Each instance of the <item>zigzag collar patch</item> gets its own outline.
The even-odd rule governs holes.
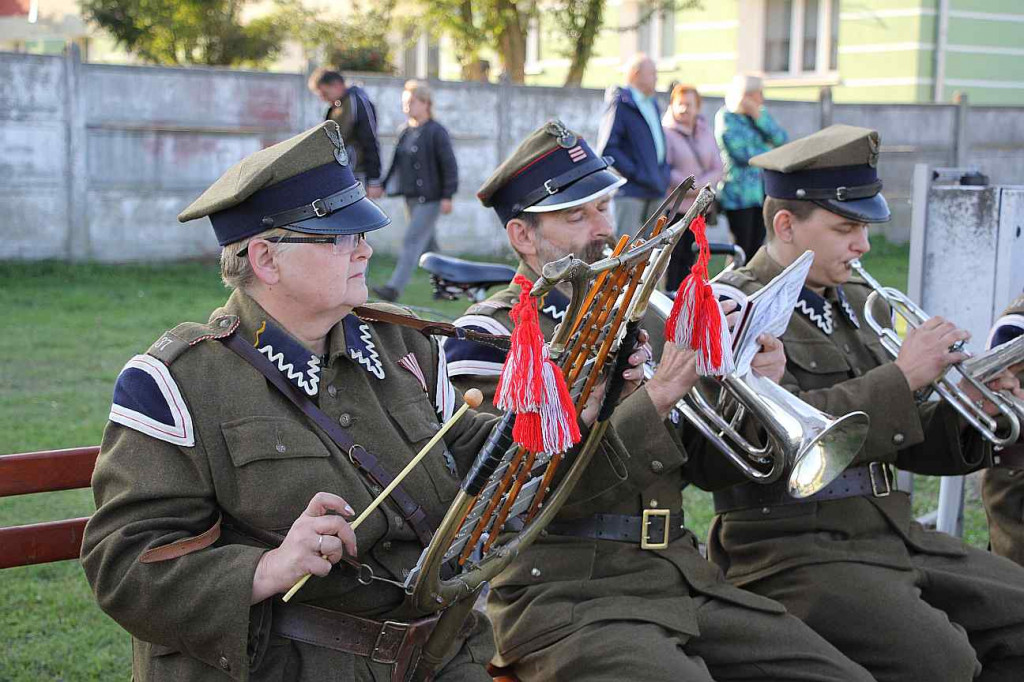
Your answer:
[[[291,382],[310,397],[315,397],[318,393],[321,369],[321,359],[275,324],[267,320],[263,320],[255,335],[253,345],[261,353]]]
[[[803,314],[823,332],[830,336],[834,330],[833,303],[805,286],[801,291],[795,309]],[[839,307],[848,321],[856,328],[860,329],[860,322],[852,307],[849,303],[841,287],[836,287],[836,291]]]
[[[567,309],[569,304],[569,299],[557,289],[553,289],[544,296],[539,312],[557,322],[561,322],[564,318]]]
[[[350,358],[362,365],[370,373],[381,380],[385,379],[385,373],[379,353],[370,330],[370,325],[360,320],[355,314],[350,314],[343,319],[347,352]]]

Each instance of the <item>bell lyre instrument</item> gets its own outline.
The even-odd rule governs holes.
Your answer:
[[[643,277],[645,271],[664,272],[673,247],[693,220],[707,211],[715,194],[705,187],[680,221],[674,222],[684,195],[693,185],[692,177],[677,187],[633,237],[621,237],[612,255],[590,265],[571,256],[546,264],[530,295],[538,298],[560,284],[572,285],[572,295],[564,319],[548,346],[550,356],[563,373],[577,410],[581,410],[607,371],[605,391],[594,425],[570,455],[526,452],[512,441],[513,413],[506,413],[499,421],[464,480],[452,505],[405,583],[409,600],[415,608],[435,611],[472,596],[483,583],[493,578],[537,538],[563,505],[598,448],[622,389],[622,377],[657,277]]]
[[[1004,396],[988,388],[984,381],[972,373],[965,362],[958,362],[950,365],[955,370],[1005,417],[1006,426],[1000,425],[996,418],[989,415],[957,385],[953,381],[948,370],[931,384],[930,390],[919,398],[923,400],[933,391],[952,406],[966,421],[994,446],[1003,447],[1017,441],[1020,434],[1020,420],[1013,403]],[[879,299],[885,302],[893,312],[903,318],[909,327],[918,328],[931,317],[899,289],[884,286],[868,273],[858,259],[850,262],[853,270],[873,289],[865,302],[863,314],[866,323],[879,338],[882,345],[894,359],[898,356],[903,342],[894,329],[879,322],[874,313],[874,306]]]

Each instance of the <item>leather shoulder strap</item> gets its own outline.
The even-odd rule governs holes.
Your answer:
[[[350,434],[318,408],[309,398],[284,378],[278,370],[257,350],[235,334],[219,340],[263,374],[276,388],[334,440],[356,466],[378,486],[382,489],[388,486],[395,478],[381,467],[378,459],[352,438]],[[389,496],[397,506],[424,546],[428,545],[433,534],[433,526],[429,521],[425,511],[408,493],[400,483]]]

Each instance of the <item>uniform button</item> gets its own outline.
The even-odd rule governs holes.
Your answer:
[[[848,343],[844,343],[843,346],[844,351],[848,353],[851,352],[851,348],[849,344]]]
[[[535,567],[531,569],[531,576],[536,579],[540,578],[542,574],[540,569],[539,569]]]
[[[390,551],[392,547],[392,543],[390,541],[386,541],[382,543],[382,550],[385,551]]]
[[[350,414],[344,412],[339,418],[339,424],[343,427],[347,428],[352,425],[353,420]]]
[[[860,368],[853,368],[853,372],[855,376],[860,376],[864,373],[863,372]]]
[[[276,449],[277,453],[285,453],[287,449],[285,445],[283,444],[277,444]]]
[[[770,514],[772,508],[768,507],[763,507],[761,510],[762,514],[766,514],[764,515]]]
[[[663,471],[664,467],[663,463],[658,460],[653,460],[650,465],[652,472],[656,473],[660,473]]]
[[[422,179],[417,179],[416,182],[416,186],[421,187],[423,186],[423,182]]]
[[[218,664],[221,669],[226,671],[230,671],[231,667],[230,663],[226,656],[221,656],[218,661]]]
[[[817,368],[818,364],[817,362],[812,360],[809,364],[809,365],[812,369]]]
[[[419,169],[421,168],[421,164],[417,163],[414,164],[414,169]]]
[[[328,390],[328,394],[333,398],[337,396],[337,389],[334,385],[330,385],[327,390]]]
[[[403,527],[405,522],[403,518],[399,516],[395,516],[394,515],[393,520],[394,525],[398,528],[402,528]]]
[[[416,152],[418,151],[418,145],[414,145],[411,147],[411,151]]]
[[[896,445],[902,445],[905,440],[904,434],[898,432],[892,436],[892,442]]]
[[[653,498],[650,502],[649,506],[652,508],[657,508],[658,506],[658,500],[654,499]]]

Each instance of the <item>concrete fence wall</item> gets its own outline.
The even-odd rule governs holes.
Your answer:
[[[0,259],[57,259],[115,261],[176,259],[216,254],[217,246],[205,221],[180,226],[175,215],[232,164],[244,156],[320,122],[324,106],[306,90],[304,75],[196,68],[134,67],[84,64],[73,50],[66,58],[0,53]],[[917,162],[949,167],[958,161],[979,166],[997,184],[1024,184],[1024,109],[976,108],[968,112],[951,105],[843,105],[777,101],[767,105],[793,138],[809,134],[828,121],[876,127],[884,140],[880,167],[895,220],[886,230],[896,240],[909,237],[912,167]],[[453,213],[439,222],[440,246],[459,253],[497,254],[506,246],[494,213],[480,207],[473,194],[495,166],[528,133],[547,118],[559,117],[594,141],[603,108],[602,91],[446,82],[435,84],[435,117],[451,131],[460,169],[460,186]],[[385,163],[390,159],[398,126],[404,121],[399,103],[403,80],[389,77],[365,77],[363,83],[377,107]],[[374,235],[374,246],[389,252],[399,243],[405,222],[403,206],[397,198],[383,201],[396,227]],[[708,97],[703,112],[710,118],[722,102]]]

